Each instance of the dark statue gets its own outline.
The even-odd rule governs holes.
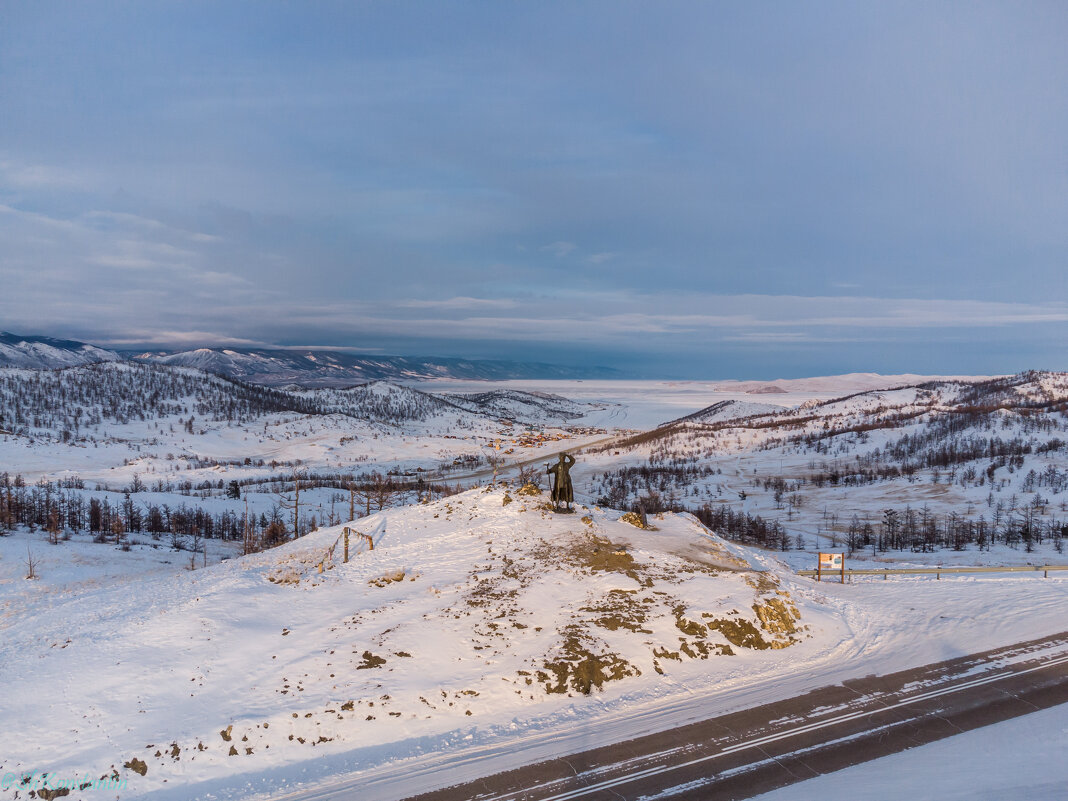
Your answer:
[[[546,464],[546,472],[553,477],[551,492],[551,498],[556,508],[561,503],[566,503],[569,511],[574,498],[573,484],[569,472],[576,461],[574,457],[566,453],[560,453],[556,464]]]

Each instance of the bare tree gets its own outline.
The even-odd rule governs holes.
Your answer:
[[[520,467],[517,475],[520,485],[532,484],[540,487],[542,476],[545,474],[538,463],[534,463]]]
[[[196,564],[197,556],[202,544],[202,535],[198,527],[194,527],[192,535],[190,563],[188,569],[192,571],[196,569]],[[206,563],[206,544],[204,558]]]
[[[171,541],[170,539],[171,548],[175,551],[181,550],[183,545],[183,537],[179,530],[179,525],[177,520],[172,517],[170,527]]]
[[[264,548],[271,548],[284,542],[287,534],[284,523],[279,519],[273,519],[264,530],[262,534],[262,543]]]
[[[378,473],[374,473],[372,478],[371,489],[377,510],[380,511],[391,505],[394,496],[398,494],[400,490],[391,479],[385,477]]]
[[[38,558],[33,555],[28,544],[27,545],[27,558],[26,562],[27,568],[27,572],[26,579],[30,580],[39,578],[36,571],[39,563]]]
[[[371,505],[374,498],[374,490],[370,483],[359,483],[355,481],[349,481],[347,487],[350,493],[350,499],[349,508],[351,520],[355,520],[357,516],[366,516],[371,514]],[[364,508],[359,513],[357,509],[361,506]]]
[[[291,500],[282,495],[280,502],[283,509],[292,510],[293,514],[292,517],[293,539],[299,538],[299,522],[300,492],[302,475],[299,473],[294,473],[293,479],[294,485],[293,499]]]
[[[246,494],[245,503],[245,511],[243,523],[243,554],[247,555],[257,551],[254,535],[254,528],[251,520],[249,516],[248,503],[248,499]]]
[[[354,481],[350,480],[347,484],[350,494],[350,503],[349,508],[350,520],[356,520],[355,508],[357,499],[363,504],[364,508],[363,516],[367,516],[371,514],[371,502],[375,495],[373,488],[368,485],[361,486]]]
[[[59,516],[57,511],[54,509],[49,512],[46,528],[48,539],[51,544],[58,544],[62,528],[59,522]]]
[[[124,521],[120,516],[116,515],[112,520],[111,525],[111,532],[117,545],[121,545],[124,544],[126,529]]]
[[[501,454],[495,451],[489,451],[484,454],[487,464],[492,468],[493,474],[492,480],[493,484],[497,483],[499,468],[505,464],[506,460]]]

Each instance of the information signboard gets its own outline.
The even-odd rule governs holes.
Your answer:
[[[822,571],[840,571],[841,580],[844,584],[844,553],[825,553],[821,552],[818,554],[817,577],[817,581],[821,581]]]

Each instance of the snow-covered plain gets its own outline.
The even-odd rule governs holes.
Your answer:
[[[911,385],[930,380],[951,380],[944,376],[925,376],[912,374],[886,375],[871,373],[857,373],[838,376],[760,381],[556,380],[513,380],[489,382],[442,379],[411,381],[409,385],[430,393],[464,393],[483,392],[489,386],[526,392],[547,392],[580,401],[612,404],[599,416],[590,416],[591,423],[622,429],[644,430],[687,415],[725,400],[771,404],[789,409],[811,400],[827,400],[859,392]],[[775,387],[776,393],[760,393],[766,387]],[[977,380],[981,377],[959,377],[963,380]]]

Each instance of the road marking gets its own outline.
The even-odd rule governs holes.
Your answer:
[[[542,798],[541,801],[566,801],[626,783],[703,763],[732,753],[769,744],[774,742],[878,713],[884,712],[991,683],[1007,678],[1018,676],[1068,663],[1068,653],[1033,667],[974,679],[944,688],[928,691],[901,701],[872,710],[863,710],[792,728],[778,733],[757,738],[725,747],[715,753],[677,764],[657,766],[555,795]],[[502,801],[517,797],[533,788],[525,789],[491,797],[488,801]]]

